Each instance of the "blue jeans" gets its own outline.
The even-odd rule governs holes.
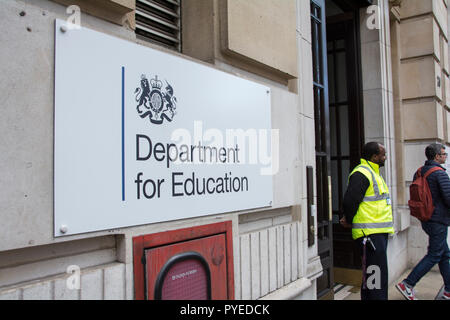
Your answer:
[[[405,280],[406,283],[411,286],[415,286],[425,274],[429,272],[434,265],[439,264],[439,269],[444,281],[445,290],[450,293],[450,251],[447,242],[448,226],[440,223],[432,222],[422,222],[422,229],[426,232],[429,237],[429,242],[428,251],[424,258],[417,264]]]

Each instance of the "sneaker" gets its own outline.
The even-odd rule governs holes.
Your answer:
[[[396,285],[396,287],[404,297],[408,300],[418,300],[416,296],[415,297],[415,292],[413,288],[408,285],[403,281]]]
[[[448,292],[444,291],[442,297],[443,300],[450,300],[450,292]]]

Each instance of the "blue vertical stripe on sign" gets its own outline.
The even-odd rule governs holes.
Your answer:
[[[126,68],[122,67],[122,201],[125,201],[125,118],[124,120],[125,114],[125,69]]]

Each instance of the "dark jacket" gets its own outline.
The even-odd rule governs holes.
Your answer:
[[[432,195],[433,203],[435,209],[430,220],[428,221],[438,222],[450,226],[450,179],[444,168],[439,164],[435,161],[431,160],[427,160],[422,169],[421,174],[423,175],[431,168],[437,166],[441,167],[444,170],[439,170],[432,173],[427,177],[427,181]],[[416,178],[416,173],[413,177]]]
[[[357,171],[350,176],[348,185],[343,201],[343,211],[347,222],[351,224],[355,215],[356,215],[358,208],[364,197],[367,190],[370,185],[370,181],[367,179],[365,175]]]

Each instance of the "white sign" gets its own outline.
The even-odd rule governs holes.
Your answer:
[[[65,22],[57,20],[55,30],[55,188],[54,235],[58,236],[131,226],[269,206],[272,202],[270,88],[189,60],[84,28],[78,29],[65,28]]]

